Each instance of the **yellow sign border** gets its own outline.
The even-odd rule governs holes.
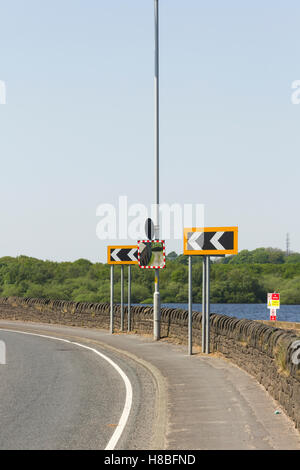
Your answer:
[[[234,254],[238,254],[238,226],[232,227],[204,227],[202,228],[198,227],[188,228],[184,228],[183,252],[184,255],[204,255],[202,256],[209,255],[213,256],[215,255]],[[187,250],[187,233],[192,232],[219,232],[217,231],[228,232],[234,232],[234,248],[230,250]]]
[[[110,258],[110,254],[113,249],[132,249],[136,248],[136,250],[138,250],[138,246],[136,245],[115,245],[111,246],[107,246],[107,264],[114,265],[138,265],[138,261],[111,261]]]

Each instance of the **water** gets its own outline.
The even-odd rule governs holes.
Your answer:
[[[217,313],[236,317],[240,319],[244,318],[252,320],[269,320],[269,309],[267,309],[266,304],[211,304],[210,313]],[[277,310],[277,321],[300,322],[300,305],[281,305],[279,310]],[[162,304],[161,307],[178,308],[188,310],[188,304],[181,304],[171,303],[169,304]],[[193,311],[202,311],[202,304],[195,304],[193,306]]]

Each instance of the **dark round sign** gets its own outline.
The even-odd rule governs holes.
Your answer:
[[[154,224],[151,218],[148,218],[145,223],[145,229],[146,237],[150,240],[152,240],[154,237]]]

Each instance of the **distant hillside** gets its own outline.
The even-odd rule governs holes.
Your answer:
[[[252,251],[242,250],[238,255],[213,259],[211,270],[211,302],[216,303],[266,303],[266,293],[276,291],[281,292],[281,302],[287,304],[300,304],[300,253],[293,253],[288,256],[281,250],[270,248],[260,248]],[[84,259],[80,259],[74,262],[60,262],[44,261],[24,256],[20,256],[15,258],[9,257],[0,258],[0,297],[14,296],[44,298],[96,302],[109,302],[110,294],[110,265],[99,263],[93,263]],[[161,301],[166,303],[177,302],[187,302],[187,282],[188,278],[187,265],[188,257],[171,252],[167,257],[167,268],[160,271],[160,283]],[[151,303],[153,294],[154,274],[152,270],[143,270],[136,266],[132,266],[132,303],[142,302]],[[193,302],[202,302],[202,257],[193,257]],[[116,302],[120,297],[120,268],[115,265],[115,290]],[[125,289],[127,292],[127,269],[125,269]]]

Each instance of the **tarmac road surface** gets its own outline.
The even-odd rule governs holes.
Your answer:
[[[214,355],[195,354],[191,357],[187,355],[187,347],[163,341],[155,342],[149,337],[131,334],[110,334],[105,330],[3,320],[0,324],[0,339],[7,341],[7,365],[0,365],[0,411],[1,415],[0,448],[104,448],[112,435],[112,426],[119,422],[126,396],[124,381],[111,365],[88,350],[81,349],[76,345],[43,338],[4,332],[1,328],[20,330],[69,339],[89,346],[101,351],[115,361],[127,375],[132,385],[133,397],[128,421],[115,448],[129,450],[137,449],[210,450],[236,449],[245,450],[300,449],[300,434],[281,408],[254,378],[227,360]]]
[[[105,449],[111,440],[123,413],[127,394],[126,384],[118,371],[105,359],[90,350],[71,343],[43,337],[4,331],[0,331],[0,340],[4,341],[6,346],[6,365],[0,365],[0,449]],[[144,448],[149,446],[152,434],[154,385],[152,375],[136,362],[97,347],[97,350],[120,366],[132,389],[132,400],[127,403],[130,414],[120,437],[117,442],[111,442],[114,448],[125,446]],[[84,341],[80,344],[96,348]],[[142,400],[146,400],[142,407]]]

